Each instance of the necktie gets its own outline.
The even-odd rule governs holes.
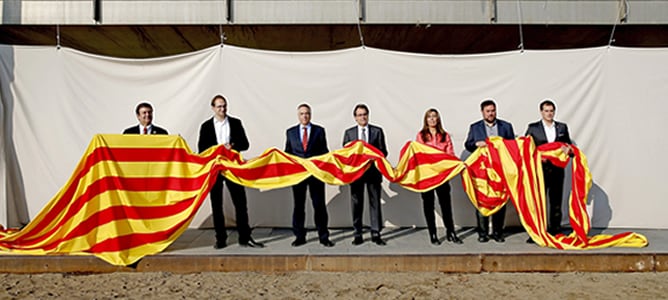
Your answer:
[[[143,129],[143,133],[144,135],[148,134],[148,131],[147,127],[144,127]]]
[[[306,151],[308,143],[308,134],[307,129],[305,126],[303,129],[303,133],[302,142],[303,150]]]
[[[364,142],[368,142],[366,131],[366,128],[362,128],[362,139]]]

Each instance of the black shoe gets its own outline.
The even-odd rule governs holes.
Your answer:
[[[377,237],[372,237],[372,242],[373,242],[377,245],[381,246],[385,246],[386,244],[386,242],[379,236],[375,236]]]
[[[240,246],[244,247],[259,248],[264,248],[264,244],[259,242],[254,241],[251,237],[248,241],[244,242],[239,242]]]
[[[526,241],[527,244],[535,244],[535,242],[530,236]]]
[[[558,234],[562,234],[564,230],[563,229],[561,226],[557,226],[559,227],[551,228],[550,228],[547,230],[550,235],[556,236]]]
[[[455,232],[454,231],[450,231],[446,233],[446,239],[448,242],[452,242],[456,244],[463,244],[463,241],[459,238],[457,236]]]
[[[430,240],[431,244],[436,245],[441,245],[441,241],[439,239],[436,234],[430,234]]]
[[[335,245],[331,240],[327,239],[323,240],[321,240],[320,243],[322,245],[325,247],[333,247]]]
[[[216,241],[214,245],[213,246],[214,249],[222,249],[226,247],[227,245],[225,241]]]
[[[495,233],[491,235],[491,238],[495,240],[496,242],[500,243],[504,243],[505,241],[505,240],[502,233]]]
[[[364,238],[363,240],[362,236],[355,236],[352,242],[353,245],[362,245],[360,244],[364,243]]]
[[[478,240],[481,243],[486,243],[490,240],[489,239],[488,235],[484,234],[486,235],[479,235]]]
[[[294,247],[297,247],[306,244],[306,239],[304,238],[297,238],[290,244]]]

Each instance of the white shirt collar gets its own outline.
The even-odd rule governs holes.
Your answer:
[[[556,123],[557,122],[553,120],[552,124],[550,125],[546,125],[548,124],[544,121],[546,120],[541,119],[541,122],[544,127],[551,128],[555,127]]]
[[[228,118],[227,116],[223,119],[225,120],[220,121],[217,117],[214,116],[214,124],[218,124],[220,123],[224,124],[228,122]]]

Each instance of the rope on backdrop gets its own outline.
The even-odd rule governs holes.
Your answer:
[[[620,0],[619,8],[615,17],[615,19],[609,40],[608,47],[609,49],[614,41],[615,42],[614,36],[616,29],[617,24],[621,22],[626,22],[628,15],[628,8],[629,10],[628,2],[625,0]],[[622,13],[622,9],[624,9],[623,15]]]
[[[60,37],[60,29],[59,24],[56,24],[56,41],[57,45],[56,46],[57,50],[60,50],[61,46]]]
[[[219,27],[218,25],[219,32],[220,44],[221,48],[223,47],[226,39],[226,36],[222,26],[223,20],[227,20],[229,23],[230,17],[229,19],[230,13],[231,12],[227,11],[227,15],[223,18],[222,5],[221,8],[216,11],[218,11]],[[230,0],[225,1],[229,3]],[[228,10],[230,6],[228,4]]]
[[[220,46],[223,47],[227,38],[225,33],[222,28],[222,24],[219,24],[219,28],[220,42]]]
[[[518,46],[519,49],[521,49],[521,53],[523,53],[525,49],[524,46],[523,30],[522,25],[523,21],[522,17],[521,0],[518,0],[516,1],[517,5],[518,19],[519,27],[520,43]]]
[[[361,28],[361,21],[365,19],[364,12],[365,9],[363,0],[353,0],[353,10],[356,11],[357,18],[356,23],[359,36],[360,40],[361,46],[364,50],[365,44],[364,39]],[[355,9],[355,6],[357,6],[357,9]]]
[[[66,23],[65,16],[65,5],[64,1],[61,1],[60,4],[61,13],[60,18],[61,16],[60,20],[61,21],[56,24],[56,49],[59,50],[61,49],[61,44],[60,23]]]

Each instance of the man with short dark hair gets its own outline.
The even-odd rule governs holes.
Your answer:
[[[364,188],[366,184],[369,202],[371,233],[371,240],[378,245],[383,246],[387,243],[381,238],[382,222],[383,222],[380,198],[382,175],[374,165],[371,165],[361,177],[350,184],[352,213],[353,218],[354,238],[352,242],[353,245],[361,245],[364,241],[362,236],[364,199]],[[375,147],[382,152],[383,156],[387,156],[387,150],[385,142],[385,137],[382,128],[368,123],[369,113],[368,107],[364,104],[359,104],[354,107],[353,114],[357,125],[350,128],[344,132],[343,143],[344,146],[351,141],[361,140]]]
[[[235,207],[235,213],[238,233],[239,235],[239,244],[243,247],[250,247],[263,248],[263,244],[252,240],[247,209],[247,201],[244,187],[218,174],[216,181],[210,191],[210,197],[212,209],[212,215],[216,236],[215,249],[220,249],[226,247],[227,232],[225,226],[225,219],[223,211],[223,190],[224,184],[226,184]],[[223,144],[225,148],[235,150],[239,152],[249,149],[249,142],[245,133],[241,120],[227,115],[227,100],[221,95],[216,95],[211,101],[211,108],[214,113],[214,116],[201,124],[198,142],[198,151],[201,153],[212,147]]]
[[[151,104],[147,102],[142,102],[137,105],[135,110],[137,118],[140,123],[136,126],[130,127],[124,130],[122,134],[142,134],[146,135],[151,134],[161,134],[166,135],[168,134],[167,130],[152,124],[153,118],[153,108]]]
[[[325,199],[325,183],[313,176],[309,176],[298,184],[292,186],[294,201],[292,225],[293,225],[293,232],[296,238],[292,243],[293,248],[306,244],[305,213],[306,192],[308,187],[311,198],[314,211],[314,220],[318,232],[320,244],[326,247],[333,247],[334,243],[329,239],[328,222],[328,216]],[[307,158],[324,154],[329,152],[324,128],[318,125],[311,123],[311,107],[307,104],[303,103],[298,106],[297,110],[299,123],[286,131],[286,139],[285,152],[303,158]]]
[[[562,142],[567,144],[567,146],[562,146],[562,151],[569,154],[573,151],[570,147],[571,141],[567,125],[554,119],[556,108],[555,104],[551,100],[547,99],[540,103],[541,120],[529,124],[525,135],[532,137],[536,146],[554,142]],[[542,163],[545,193],[549,199],[548,204],[548,232],[553,235],[557,234],[562,232],[561,224],[562,216],[562,210],[561,206],[562,202],[564,174],[564,169],[556,166],[544,159]]]
[[[485,141],[488,137],[495,136],[499,136],[505,139],[514,139],[515,135],[511,123],[498,119],[497,118],[496,104],[492,99],[486,99],[480,105],[483,119],[470,125],[468,135],[464,145],[470,153],[481,147],[488,147]],[[500,243],[505,242],[503,231],[506,207],[504,206],[492,215],[492,231],[491,238]],[[478,210],[476,214],[478,226],[479,242],[484,243],[489,241],[489,217],[484,217]]]

